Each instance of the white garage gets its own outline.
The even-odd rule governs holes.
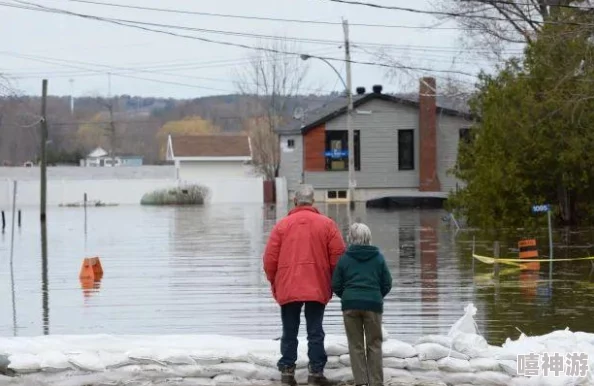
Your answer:
[[[197,182],[216,179],[240,179],[257,177],[252,166],[252,154],[249,136],[237,134],[221,134],[219,135],[194,135],[168,136],[167,160],[175,163],[177,179],[186,182]]]

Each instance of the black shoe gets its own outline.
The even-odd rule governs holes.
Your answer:
[[[281,368],[281,385],[296,386],[297,382],[295,378],[295,366],[291,367]]]
[[[322,374],[320,373],[310,373],[308,377],[308,383],[309,385],[320,386],[334,386],[338,384],[329,380]]]

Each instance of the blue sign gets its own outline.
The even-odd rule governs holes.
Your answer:
[[[344,150],[328,150],[330,151],[325,151],[324,154],[327,157],[336,158],[340,158],[347,157],[348,155],[348,151]]]
[[[542,204],[544,205],[533,205],[532,208],[532,212],[535,213],[545,213],[550,211],[550,205],[546,204]]]

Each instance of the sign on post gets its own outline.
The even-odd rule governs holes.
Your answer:
[[[533,205],[532,208],[532,212],[535,213],[542,213],[549,212],[550,210],[550,205],[546,204],[541,204],[543,205]]]
[[[324,152],[324,155],[327,157],[336,158],[340,158],[347,157],[348,155],[348,151],[346,150],[328,150]]]

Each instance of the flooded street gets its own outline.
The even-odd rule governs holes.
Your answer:
[[[268,234],[275,222],[285,211],[253,205],[213,205],[200,208],[152,208],[136,206],[88,208],[86,236],[83,208],[50,208],[48,212],[48,252],[47,281],[42,268],[41,239],[38,212],[24,208],[22,226],[15,235],[13,278],[10,267],[10,214],[6,231],[0,238],[0,336],[27,336],[48,334],[219,334],[258,338],[275,338],[281,335],[279,309],[272,299],[262,269],[261,257]],[[555,263],[552,283],[548,277],[548,264],[542,264],[540,273],[511,271],[503,266],[498,280],[492,276],[492,266],[472,260],[472,235],[464,231],[458,232],[441,219],[446,215],[441,211],[386,211],[359,207],[350,219],[363,221],[370,225],[375,243],[383,249],[394,279],[394,286],[385,306],[384,324],[392,337],[411,342],[421,335],[443,333],[461,316],[467,303],[475,302],[479,329],[492,344],[499,344],[508,336],[518,337],[518,329],[529,335],[540,334],[568,326],[573,330],[594,331],[590,319],[594,303],[589,262]],[[99,256],[105,273],[102,280],[92,288],[83,289],[78,277],[83,257]],[[343,333],[338,299],[332,300],[325,318],[326,333]],[[345,206],[321,204],[320,208],[346,228],[350,218]],[[558,247],[556,257],[589,255],[588,249]],[[492,241],[477,240],[478,252],[492,257]],[[589,232],[572,236],[572,245],[593,239]],[[547,253],[547,239],[538,237],[541,253]],[[513,252],[502,252],[502,256],[516,257]]]

